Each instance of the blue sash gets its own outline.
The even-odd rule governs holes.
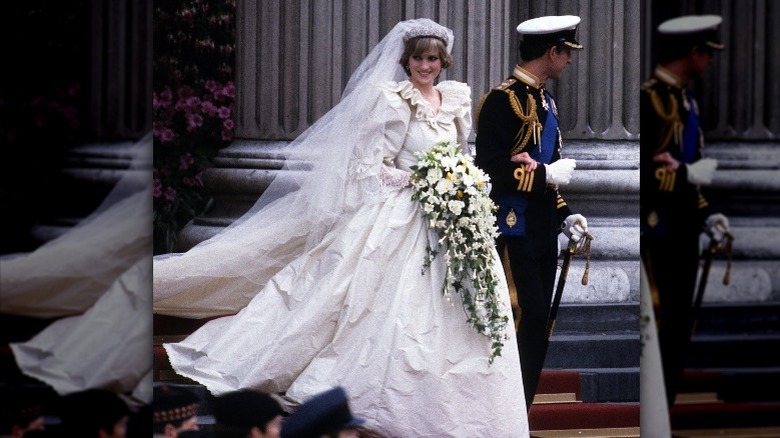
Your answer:
[[[558,133],[558,119],[554,113],[555,105],[551,97],[545,92],[543,98],[547,99],[550,110],[548,110],[542,133],[541,144],[541,148],[535,148],[530,152],[531,157],[535,160],[546,164],[550,164],[557,141]]]
[[[682,151],[682,161],[689,164],[693,162],[698,144],[699,138],[699,119],[695,112],[694,101],[687,96],[684,98],[688,99],[690,109],[688,115],[684,128]]]

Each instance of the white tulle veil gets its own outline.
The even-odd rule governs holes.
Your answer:
[[[9,255],[0,258],[0,312],[43,318],[57,317],[80,313],[94,304],[121,274],[148,255],[152,247],[152,235],[149,223],[152,216],[151,179],[152,136],[150,132],[140,140],[121,150],[121,155],[130,162],[110,192],[93,212],[64,234],[42,245],[32,252]]]
[[[346,216],[353,214],[360,207],[383,199],[379,176],[382,161],[381,146],[386,128],[397,121],[383,113],[378,97],[380,83],[408,79],[399,62],[403,52],[405,36],[420,36],[430,30],[432,35],[446,35],[447,49],[451,50],[454,38],[452,31],[428,19],[414,19],[398,23],[369,53],[349,79],[339,103],[288,146],[285,151],[285,166],[251,210],[217,235],[184,253],[154,257],[154,307],[156,313],[184,317],[199,318],[235,313],[246,305],[270,279],[299,255],[327,245],[329,230]]]

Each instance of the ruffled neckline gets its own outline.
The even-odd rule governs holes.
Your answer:
[[[394,90],[404,99],[410,103],[415,112],[415,117],[420,120],[431,122],[437,121],[442,122],[450,122],[454,117],[462,115],[464,107],[468,107],[468,102],[469,90],[467,85],[454,81],[444,81],[434,86],[434,89],[440,92],[442,101],[437,113],[431,103],[425,99],[421,92],[408,80],[398,82]]]

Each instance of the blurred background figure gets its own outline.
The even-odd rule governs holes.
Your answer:
[[[311,398],[298,407],[282,425],[281,438],[359,438],[360,434],[358,428],[366,422],[362,418],[354,417],[350,410],[347,394],[343,388],[335,387]]]
[[[125,438],[131,410],[124,400],[114,393],[106,390],[91,389],[85,391],[73,393],[63,397],[59,404],[59,415],[61,422],[58,432],[53,436],[93,438]]]
[[[153,427],[154,437],[175,438],[185,436],[198,436],[194,432],[199,431],[197,413],[200,406],[200,400],[196,395],[185,389],[174,386],[163,385],[165,386],[155,386],[154,390],[153,413]]]
[[[641,21],[643,40],[641,67],[645,81],[641,94],[641,251],[658,329],[646,331],[659,342],[665,385],[659,380],[644,382],[655,374],[642,357],[642,436],[669,436],[660,421],[647,423],[646,388],[665,389],[668,426],[676,437],[695,430],[702,434],[721,435],[749,428],[754,433],[777,435],[780,424],[780,397],[771,389],[780,385],[779,361],[764,352],[780,349],[780,328],[777,317],[780,306],[780,141],[780,75],[780,57],[776,56],[780,30],[773,24],[780,16],[780,4],[764,1],[745,7],[716,2],[649,0],[643,3]],[[653,344],[643,337],[645,350]],[[653,320],[643,311],[643,322]]]
[[[248,390],[242,390],[224,394],[215,398],[213,402],[215,421],[215,438],[280,438],[282,423],[285,414],[279,402],[269,395],[258,391]]]
[[[698,104],[687,88],[689,81],[699,78],[712,63],[716,52],[724,48],[716,34],[722,18],[714,15],[678,17],[659,24],[659,63],[652,76],[642,87],[641,111],[643,136],[641,142],[641,205],[642,255],[651,285],[658,295],[659,342],[666,391],[669,407],[674,403],[683,369],[684,354],[688,347],[694,318],[693,304],[700,252],[699,244],[702,231],[722,242],[729,229],[727,217],[719,213],[713,213],[700,187],[710,185],[718,162],[711,158],[703,158],[703,135],[700,125]]]
[[[0,388],[0,437],[9,437],[18,438],[28,436],[31,431],[42,430],[45,428],[43,415],[44,415],[44,404],[40,397],[34,394],[17,385],[7,385]]]

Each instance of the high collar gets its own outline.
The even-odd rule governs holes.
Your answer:
[[[667,69],[659,65],[655,68],[654,74],[658,79],[669,85],[673,86],[677,88],[683,88],[683,84],[681,79],[676,75]]]
[[[543,85],[539,80],[537,76],[517,65],[513,71],[512,76],[524,83],[534,88],[538,89]]]

